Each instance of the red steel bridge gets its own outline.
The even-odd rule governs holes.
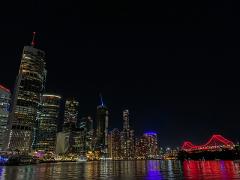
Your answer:
[[[206,144],[200,145],[194,145],[189,141],[185,141],[182,146],[181,149],[185,151],[191,152],[192,151],[213,151],[223,149],[233,149],[235,146],[235,144],[231,141],[225,138],[221,135],[215,134],[210,138]]]

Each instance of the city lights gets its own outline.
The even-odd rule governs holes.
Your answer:
[[[190,142],[186,141],[181,148],[161,148],[159,142],[159,136],[158,132],[152,131],[146,131],[139,136],[133,128],[132,122],[136,122],[132,117],[129,109],[123,109],[121,121],[122,128],[117,128],[109,129],[110,125],[113,120],[110,115],[111,109],[104,101],[102,94],[99,97],[99,102],[96,108],[95,117],[90,115],[82,116],[81,107],[84,105],[74,97],[62,97],[61,95],[48,93],[52,91],[45,88],[46,76],[45,52],[35,47],[35,34],[34,32],[31,46],[24,46],[20,65],[15,85],[14,91],[12,97],[9,89],[0,84],[0,153],[2,162],[11,158],[11,163],[19,164],[45,162],[66,162],[70,161],[79,162],[102,160],[156,160],[160,159],[173,160],[187,157],[186,153],[194,154],[195,151],[233,150],[235,147],[234,143],[226,139],[220,135],[213,135],[209,141],[203,145],[194,145]]]

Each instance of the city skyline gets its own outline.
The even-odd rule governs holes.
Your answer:
[[[157,96],[153,106],[150,101],[153,101],[153,96],[140,96],[137,91],[133,92],[136,87],[133,90],[130,85],[129,93],[124,88],[120,88],[119,93],[122,93],[121,97],[125,94],[130,100],[123,97],[121,100],[111,92],[106,88],[101,85],[101,81],[95,83],[101,86],[88,90],[92,93],[88,93],[87,99],[82,97],[86,95],[86,91],[83,91],[83,96],[79,93],[73,93],[76,91],[73,87],[72,92],[67,89],[64,93],[65,86],[58,87],[52,87],[51,83],[47,80],[47,90],[63,95],[63,99],[70,97],[76,98],[80,103],[80,112],[81,117],[90,115],[94,117],[95,115],[95,106],[99,102],[98,95],[101,91],[104,96],[106,103],[110,108],[111,122],[109,126],[110,130],[116,127],[121,127],[120,118],[121,120],[121,111],[127,108],[131,110],[133,125],[133,129],[137,129],[136,134],[139,135],[146,130],[152,130],[158,133],[161,140],[161,145],[164,147],[175,147],[180,146],[186,140],[190,140],[199,143],[203,142],[210,134],[223,134],[236,142],[237,142],[239,138],[237,134],[237,126],[232,126],[230,127],[233,131],[226,130],[223,120],[217,122],[216,118],[225,119],[225,116],[220,117],[219,114],[229,113],[227,112],[211,112],[205,111],[210,107],[214,109],[220,106],[214,102],[215,96],[193,96],[189,95],[179,96],[162,96],[164,95]],[[191,120],[191,118],[198,121],[205,121],[206,125],[200,125],[200,129],[196,129],[196,132],[191,128],[196,125]],[[47,57],[47,66],[51,75],[58,77],[58,74],[53,74],[51,66],[52,61]],[[37,48],[43,49],[37,44],[44,40],[37,36],[35,42]],[[197,133],[201,133],[207,131],[208,133],[202,137],[197,137]],[[190,123],[184,125],[187,127],[181,126],[181,122],[186,120]],[[3,80],[2,84],[11,84],[9,81]],[[154,93],[155,93],[153,84],[150,84]],[[139,105],[139,101],[138,97],[140,97],[142,102]],[[189,130],[189,134],[184,130],[185,128]],[[87,103],[85,102],[91,99],[91,103]],[[178,134],[174,131],[179,129]],[[123,98],[128,104],[122,101]],[[30,35],[25,39],[30,39]],[[13,88],[9,88],[13,93]],[[192,96],[197,101],[192,100]],[[47,78],[51,79],[53,77],[50,76]],[[145,104],[150,102],[149,106]],[[16,57],[20,57],[19,53]],[[208,84],[210,88],[212,88],[210,84]],[[119,88],[119,83],[116,87]],[[133,95],[133,98],[128,95]],[[178,104],[179,101],[183,104]],[[237,113],[233,111],[234,115]],[[113,78],[111,81],[115,81]],[[127,81],[127,82],[129,86],[129,81]],[[206,93],[205,89],[203,93]],[[211,121],[208,121],[209,117]],[[101,73],[99,77],[101,78]],[[176,130],[171,130],[173,128]],[[134,123],[139,122],[141,123]]]
[[[18,179],[22,180],[47,179],[114,179],[118,180],[133,179],[240,179],[240,72],[238,62],[240,58],[240,29],[238,24],[240,17],[238,6],[240,2],[228,0],[216,1],[132,1],[128,0],[76,1],[72,0],[64,1],[30,0],[28,1],[5,1],[1,2],[0,55],[0,179]]]
[[[129,109],[123,110],[123,128],[121,132],[116,134],[109,131],[109,111],[103,100],[102,93],[99,94],[100,103],[97,107],[95,120],[96,122],[96,128],[94,128],[94,121],[89,117],[79,117],[79,102],[74,98],[65,98],[63,110],[64,111],[63,118],[60,114],[62,97],[56,94],[50,94],[46,92],[45,84],[47,79],[46,53],[35,47],[36,42],[35,39],[36,32],[34,32],[30,46],[24,46],[23,50],[18,74],[16,78],[13,95],[9,96],[11,91],[1,85],[1,115],[1,130],[2,138],[0,144],[2,152],[13,153],[25,155],[30,154],[42,160],[56,160],[57,158],[66,159],[74,161],[84,159],[84,161],[91,160],[113,159],[118,160],[149,159],[156,159],[161,157],[158,144],[157,133],[145,133],[136,147],[137,136],[134,136],[134,130],[130,129],[129,116]],[[2,158],[3,162],[7,159]],[[60,121],[61,117],[64,121]]]

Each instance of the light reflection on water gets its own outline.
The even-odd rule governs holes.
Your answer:
[[[234,179],[232,178],[240,179],[240,164],[232,161],[183,161],[185,162],[177,161],[168,161],[152,160],[146,161],[140,160],[138,161],[98,161],[78,163],[54,163],[23,166],[5,166],[7,167],[0,166],[0,180],[35,180],[63,179],[121,179],[125,180],[132,179],[144,179],[148,180],[163,179],[198,179]]]

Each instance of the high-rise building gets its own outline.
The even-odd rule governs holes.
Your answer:
[[[158,157],[159,156],[159,152],[157,138],[157,133],[153,132],[148,132],[144,133],[143,137],[145,142],[146,152],[146,158],[149,159],[154,159]]]
[[[11,111],[10,116],[10,121],[9,125],[10,131],[10,136],[8,147],[9,149],[23,151],[30,151],[33,143],[35,126],[40,103],[41,92],[43,94],[46,76],[45,61],[45,52],[34,47],[34,40],[31,46],[24,46],[19,71],[16,82],[14,91]]]
[[[72,98],[71,99],[67,99],[65,103],[64,118],[64,120],[63,131],[67,132],[71,132],[72,129],[75,128],[76,124],[78,120],[79,103],[79,102]]]
[[[123,113],[123,130],[128,130],[129,128],[129,110],[124,110]]]
[[[61,96],[53,94],[43,94],[41,100],[41,108],[40,113],[38,119],[37,127],[36,131],[35,148],[37,150],[48,152],[55,152],[57,128],[59,122],[60,104],[61,100]]]
[[[122,159],[121,144],[121,136],[120,131],[116,128],[114,129],[109,133],[108,142],[109,140],[108,145],[108,149],[109,157],[113,159],[114,160],[118,160]]]
[[[72,127],[70,134],[70,138],[69,141],[70,147],[69,152],[72,153],[77,154],[79,155],[84,153],[85,152],[84,150],[85,146],[84,148],[85,141],[84,130],[75,126],[76,127]]]
[[[9,113],[10,107],[10,97],[11,95],[10,90],[1,85],[0,86],[0,151],[4,150],[6,147],[7,143],[6,139],[8,138],[7,135],[7,126]]]
[[[96,149],[100,151],[101,151],[102,155],[106,156],[107,154],[108,136],[108,129],[109,113],[107,108],[104,104],[101,96],[101,104],[98,106],[97,107],[96,117],[97,127],[97,138]]]
[[[142,136],[143,137],[139,137],[135,139],[135,159],[147,159],[147,150],[146,141],[144,137]]]
[[[129,110],[124,110],[123,113],[123,131],[121,133],[121,142],[122,158],[125,159],[133,159],[134,157],[134,131],[130,129],[129,120]]]
[[[92,151],[93,149],[93,121],[91,117],[89,116],[87,117],[85,117],[81,118],[80,123],[79,121],[79,126],[82,131],[83,131],[83,132],[82,136],[83,135],[82,139],[84,139],[82,147],[83,147],[83,151],[85,152]]]
[[[74,153],[78,153],[79,152],[81,148],[81,144],[82,140],[81,135],[82,134],[81,129],[77,127],[78,118],[79,108],[79,102],[77,101],[73,98],[68,98],[65,103],[64,118],[63,132],[69,136],[69,147],[68,152]]]

